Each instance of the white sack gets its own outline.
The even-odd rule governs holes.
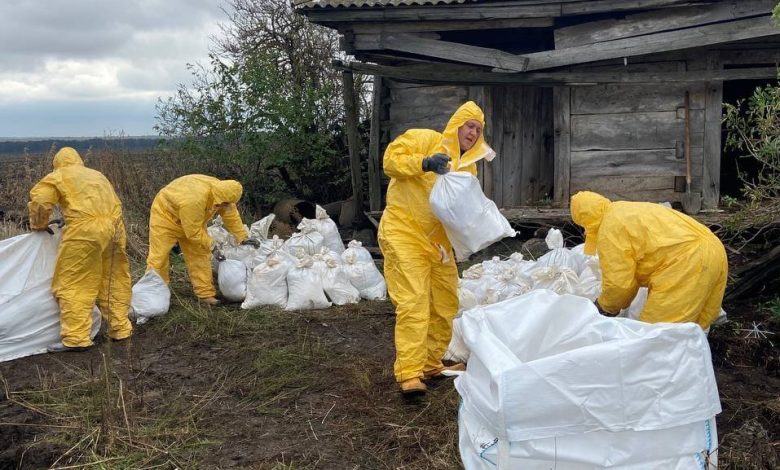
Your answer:
[[[324,238],[321,234],[316,231],[310,220],[305,219],[297,226],[301,231],[294,234],[285,242],[285,249],[296,257],[301,250],[306,255],[311,256],[317,254],[323,246]]]
[[[460,319],[465,344],[470,352],[467,370],[454,383],[462,398],[460,447],[465,469],[496,468],[483,458],[492,447],[499,468],[562,469],[656,469],[695,468],[700,453],[714,450],[717,445],[713,417],[721,411],[708,342],[700,327],[692,323],[667,323],[649,324],[631,320],[602,317],[590,300],[570,295],[560,296],[547,291],[534,291],[523,296],[465,312]]]
[[[443,358],[443,360],[461,363],[467,363],[469,358],[470,353],[462,337],[462,329],[460,321],[460,318],[454,318],[452,325],[452,336],[447,350]]]
[[[385,280],[373,261],[367,262],[359,261],[348,255],[343,266],[343,270],[350,282],[360,293],[361,298],[368,300],[385,300],[387,289]]]
[[[0,362],[8,361],[19,358],[47,352],[47,346],[60,342],[60,324],[59,307],[50,290],[61,237],[61,231],[55,231],[55,236],[44,232],[25,234],[0,241]],[[91,338],[95,337],[101,325],[100,312],[94,307],[92,314]]]
[[[467,288],[459,284],[458,291],[459,306],[458,309],[458,315],[464,311],[475,307],[479,304],[479,300],[473,292]]]
[[[513,237],[516,233],[492,201],[485,196],[477,178],[468,172],[454,171],[437,177],[429,199],[432,211],[443,225],[455,252],[456,260],[461,261],[467,259],[470,255],[485,248],[506,237]]]
[[[343,262],[351,264],[357,262],[368,262],[373,263],[373,259],[370,252],[366,249],[362,247],[362,242],[355,240],[353,240],[348,243],[348,247],[341,255]]]
[[[316,219],[310,221],[313,226],[324,238],[323,245],[327,247],[332,251],[338,254],[345,252],[345,247],[336,224],[328,215],[324,208],[318,205],[316,207]],[[297,229],[301,230],[301,225],[299,225]]]
[[[321,309],[329,307],[331,304],[325,295],[321,274],[313,267],[313,260],[309,257],[304,257],[296,266],[289,270],[287,277],[287,282],[289,291],[288,300],[285,310]]]
[[[131,307],[137,324],[142,324],[147,322],[151,318],[163,315],[168,312],[170,304],[171,293],[169,287],[158,273],[153,269],[149,269],[136,283],[132,288],[132,294]]]
[[[579,276],[574,294],[587,298],[592,301],[594,301],[600,296],[601,290],[601,272],[597,257],[591,257],[586,262],[582,271]]]
[[[247,287],[248,271],[246,264],[241,261],[230,259],[220,262],[218,270],[218,281],[219,289],[225,299],[231,302],[241,302],[245,299]]]
[[[334,305],[342,305],[358,303],[360,299],[360,292],[352,285],[344,271],[343,266],[338,263],[334,257],[328,257],[323,260],[323,265],[319,270],[321,274],[324,290],[327,296]]]
[[[235,238],[228,230],[224,228],[221,216],[217,215],[212,221],[210,225],[207,228],[207,233],[212,239],[216,247],[220,249],[229,246],[236,246],[237,242]]]
[[[559,294],[576,294],[579,281],[579,277],[575,271],[566,267],[551,266],[549,267],[540,267],[536,268],[530,272],[530,276],[533,281],[533,289],[546,289]]]
[[[272,224],[275,218],[275,214],[272,213],[263,218],[258,221],[254,222],[250,227],[249,232],[249,237],[254,238],[259,240],[263,240],[268,239],[269,231]]]
[[[285,257],[277,255],[272,255],[265,261],[256,266],[251,273],[247,282],[247,291],[245,299],[241,306],[242,309],[249,309],[267,305],[276,306],[282,308],[286,308],[288,296],[287,274],[291,266]]]
[[[239,245],[234,247],[227,247],[221,250],[222,255],[228,260],[235,260],[240,261],[252,269],[254,266],[254,258],[260,253],[257,249],[250,245]]]

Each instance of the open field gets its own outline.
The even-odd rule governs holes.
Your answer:
[[[179,468],[294,469],[460,469],[457,441],[457,394],[450,380],[439,381],[424,400],[409,403],[399,397],[392,376],[394,310],[389,302],[362,302],[358,305],[307,312],[286,312],[270,309],[240,310],[236,304],[210,309],[197,304],[189,288],[180,258],[175,259],[172,277],[173,298],[170,314],[137,328],[135,336],[127,343],[113,343],[100,336],[97,347],[84,353],[35,356],[0,364],[0,469],[74,468],[97,469]],[[731,321],[712,328],[710,341],[724,411],[718,418],[720,469],[769,469],[780,468],[780,301],[776,296],[725,306]],[[137,177],[126,160],[115,165],[111,155],[91,161],[114,181],[127,209],[134,281],[141,277],[146,244],[144,204],[177,168],[176,164],[159,165]],[[0,192],[22,202],[26,196],[17,192],[37,176],[26,162],[30,176],[20,172],[13,192],[4,177]],[[8,225],[8,236],[24,228],[15,221]],[[764,335],[751,333],[755,321]],[[24,211],[18,203],[11,210]]]

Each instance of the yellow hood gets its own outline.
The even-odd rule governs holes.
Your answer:
[[[452,160],[452,170],[457,170],[483,158],[490,160],[495,156],[495,152],[485,143],[484,138],[485,117],[483,112],[479,106],[473,101],[468,101],[459,107],[451,117],[444,131],[439,152],[448,155]],[[475,120],[480,122],[483,127],[483,132],[475,143],[473,147],[462,155],[461,154],[458,136],[458,129],[470,120]]]
[[[241,198],[243,190],[242,186],[238,181],[232,180],[223,180],[215,183],[212,188],[212,192],[214,204],[229,203],[237,203]]]
[[[611,201],[605,197],[593,192],[583,191],[575,194],[571,199],[571,216],[573,221],[585,229],[585,243],[584,250],[587,255],[596,255],[596,245],[598,238],[598,231],[607,208]]]
[[[54,169],[59,169],[68,166],[84,166],[83,161],[76,150],[70,147],[64,147],[57,152],[55,156],[53,161],[53,165]]]

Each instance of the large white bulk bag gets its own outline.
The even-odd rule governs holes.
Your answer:
[[[290,269],[287,275],[287,281],[289,292],[287,305],[284,309],[288,310],[320,309],[329,307],[331,304],[325,295],[321,274],[313,267],[313,259],[307,256],[300,260],[297,265]]]
[[[241,306],[242,309],[249,309],[267,305],[286,308],[288,296],[287,275],[291,265],[287,257],[277,254],[269,257],[253,269],[247,281],[247,292],[246,297]]]
[[[704,332],[695,324],[648,323],[601,316],[591,301],[581,297],[555,294],[548,291],[534,291],[528,294],[465,312],[460,319],[463,340],[470,354],[467,369],[454,383],[462,398],[459,420],[461,457],[466,469],[648,469],[700,469],[706,455],[716,465],[717,436],[713,417],[721,411],[709,346]]]
[[[244,262],[232,259],[228,259],[220,262],[218,270],[218,283],[219,289],[225,299],[231,302],[241,302],[245,299],[247,286],[248,268]]]
[[[151,318],[163,315],[168,312],[170,304],[171,293],[169,287],[155,269],[149,269],[136,283],[132,288],[132,294],[131,307],[137,324],[141,324],[145,323]]]
[[[512,237],[516,234],[505,217],[500,213],[495,203],[485,196],[477,178],[470,173],[461,171],[454,171],[437,177],[429,198],[432,211],[444,227],[455,252],[456,260],[461,261],[467,259],[470,255],[485,248],[506,237]]]
[[[25,234],[0,241],[0,362],[47,352],[47,346],[60,342],[60,323],[59,306],[51,291],[51,286],[61,238],[61,233],[57,228],[54,235],[43,232]],[[101,327],[101,317],[98,309],[93,307],[91,337],[95,337]]]

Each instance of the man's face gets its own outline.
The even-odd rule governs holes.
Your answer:
[[[474,145],[482,133],[483,127],[479,121],[475,120],[469,120],[458,129],[458,136],[461,153],[470,150]]]

